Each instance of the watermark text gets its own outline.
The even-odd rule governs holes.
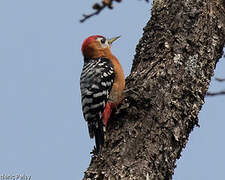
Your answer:
[[[0,174],[0,180],[31,180],[31,176],[23,174],[14,174],[16,175],[10,174],[12,175],[8,174]]]

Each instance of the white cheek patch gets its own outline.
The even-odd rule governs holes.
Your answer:
[[[99,41],[102,48],[109,48],[110,46],[107,40],[106,39],[105,43],[103,43],[100,41],[104,38],[101,37],[99,37],[95,40]]]

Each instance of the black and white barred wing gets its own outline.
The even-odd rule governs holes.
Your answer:
[[[105,58],[100,58],[98,59],[93,59],[85,60],[80,80],[80,85],[82,100],[82,106],[83,114],[85,119],[88,123],[89,134],[92,139],[95,134],[96,129],[101,130],[103,130],[102,114],[104,110],[107,101],[109,97],[110,91],[111,91],[115,75],[112,63],[107,59]]]

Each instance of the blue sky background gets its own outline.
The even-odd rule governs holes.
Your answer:
[[[150,16],[150,4],[136,0],[123,2],[115,5],[114,11],[106,10],[99,15],[92,18],[83,24],[78,23],[82,14],[92,12],[91,6],[96,1],[86,0],[66,0],[62,1],[56,0],[0,0],[0,123],[0,175],[5,174],[11,175],[24,174],[32,176],[32,180],[47,180],[51,179],[58,180],[64,179],[77,180],[83,178],[83,173],[90,163],[90,153],[95,142],[89,139],[86,124],[82,116],[80,99],[79,78],[83,63],[83,59],[80,50],[82,42],[88,35],[99,34],[109,37],[121,35],[121,39],[114,44],[112,50],[120,60],[127,76],[130,71],[136,45],[142,35],[142,30]],[[224,141],[225,113],[225,96],[207,97],[206,102],[199,116],[201,127],[193,130],[186,148],[182,153],[182,157],[177,162],[178,166],[175,170],[174,180],[199,180],[224,179],[225,161],[225,145]],[[225,62],[222,58],[216,67],[215,77],[225,77]],[[209,90],[214,91],[225,89],[225,84],[213,81]]]

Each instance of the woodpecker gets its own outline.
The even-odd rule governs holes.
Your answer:
[[[104,130],[107,125],[112,109],[116,108],[122,100],[122,96],[125,85],[125,79],[123,70],[119,61],[111,52],[111,47],[112,43],[120,37],[120,36],[114,38],[108,39],[103,36],[99,35],[94,35],[85,39],[82,45],[81,50],[84,57],[84,63],[80,79],[81,100],[84,119],[87,121],[90,138],[95,137],[96,151],[97,155],[100,151],[104,143]]]

